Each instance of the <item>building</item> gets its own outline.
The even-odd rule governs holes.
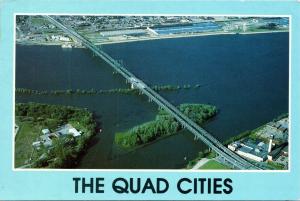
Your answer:
[[[70,128],[69,131],[69,133],[73,135],[73,137],[76,137],[81,136],[81,133],[74,128]]]
[[[43,135],[45,135],[50,134],[50,130],[47,128],[42,130]]]
[[[288,118],[284,118],[276,122],[272,122],[268,123],[266,127],[267,127],[267,131],[268,135],[274,135],[274,138],[280,140],[287,141],[288,139],[288,125],[289,123]]]
[[[254,141],[250,139],[246,139],[246,140],[234,142],[228,145],[228,148],[236,153],[241,156],[258,162],[262,162],[266,160],[267,159],[268,151],[268,145],[263,142],[260,142]]]
[[[273,136],[274,138],[274,142],[278,143],[287,142],[289,137],[289,121],[288,116],[277,121],[274,121],[270,122],[267,124],[262,128],[256,132],[258,137],[268,139]]]
[[[72,135],[73,137],[77,137],[81,136],[82,132],[80,131],[79,131],[70,124],[65,124],[57,129],[55,132],[51,133],[49,129],[47,128],[43,129],[42,131],[42,135],[40,136],[38,141],[32,143],[32,146],[35,148],[39,149],[41,145],[43,145],[48,148],[52,146],[52,140],[56,138],[64,137],[65,136]]]
[[[59,136],[72,135],[73,137],[77,137],[81,135],[81,132],[79,131],[70,124],[66,124],[60,127],[56,130],[56,134],[57,132]]]
[[[129,36],[143,36],[147,34],[147,31],[144,29],[129,29],[127,30],[120,30],[108,31],[100,32],[100,35],[103,37],[122,36],[126,35]]]
[[[283,143],[274,147],[274,149],[270,152],[268,154],[268,159],[269,161],[273,161],[280,157],[280,156],[287,157],[288,155],[288,143],[286,142],[284,143]]]

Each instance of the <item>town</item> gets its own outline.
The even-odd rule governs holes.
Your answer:
[[[288,19],[279,17],[275,18],[241,17],[211,16],[213,17],[193,16],[58,16],[59,20],[69,27],[70,27],[87,37],[92,43],[98,45],[110,43],[115,43],[135,41],[182,37],[186,37],[216,34],[259,33],[281,31],[288,31]],[[67,35],[61,30],[45,20],[42,16],[17,16],[17,22],[16,26],[17,34],[16,41],[20,44],[29,44],[60,45],[64,48],[79,47],[84,47],[80,43]]]
[[[268,123],[260,128],[256,131],[251,134],[250,136],[237,141],[235,141],[228,145],[228,148],[239,155],[253,161],[260,162],[266,162],[272,166],[275,166],[275,168],[284,169],[288,169],[288,156],[289,152],[288,145],[288,139],[289,139],[288,135],[289,123],[288,117],[281,118],[282,119]]]

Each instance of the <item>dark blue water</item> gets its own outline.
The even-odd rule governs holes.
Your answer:
[[[271,34],[236,35],[226,35],[170,39],[107,45],[103,48],[115,58],[123,60],[127,68],[150,85],[161,84],[181,85],[186,84],[201,84],[201,88],[171,92],[159,92],[174,105],[187,102],[194,103],[209,103],[217,106],[220,111],[216,118],[204,127],[222,141],[243,131],[255,128],[271,120],[279,114],[288,112],[288,77],[289,73],[288,62],[288,33],[273,33]],[[113,145],[114,132],[125,130],[135,125],[154,118],[156,111],[156,105],[147,102],[147,98],[141,96],[113,94],[115,95],[83,96],[16,96],[16,102],[34,101],[86,107],[95,112],[98,121],[102,121],[103,133],[97,135],[93,140],[93,144],[81,161],[78,168],[181,168],[187,163],[183,159],[186,155],[188,159],[195,157],[200,150],[205,148],[202,142],[193,141],[193,137],[188,131],[184,131],[177,135],[170,137],[129,153],[124,152]],[[59,47],[39,46],[17,46],[16,73],[16,87],[39,89],[49,89],[86,88],[105,89],[119,87],[128,87],[119,75],[113,75],[111,68],[99,59],[92,56],[87,49],[81,49],[63,50]]]

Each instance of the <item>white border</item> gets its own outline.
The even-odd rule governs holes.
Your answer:
[[[14,13],[13,40],[13,103],[13,120],[12,129],[13,133],[12,144],[12,170],[15,171],[27,172],[34,171],[51,171],[84,172],[170,172],[193,173],[197,173],[201,172],[205,173],[214,172],[237,173],[242,172],[253,173],[251,172],[268,173],[290,173],[292,168],[291,159],[291,122],[291,60],[291,56],[292,36],[291,32],[292,22],[292,15],[255,15],[247,14],[249,15],[241,14],[240,15],[234,14],[226,14],[222,15],[218,14],[175,14],[98,14],[68,13]],[[43,15],[60,15],[71,16],[75,15],[80,16],[210,16],[243,17],[285,17],[289,18],[289,146],[289,161],[288,170],[203,170],[181,169],[59,169],[43,168],[39,169],[35,168],[15,168],[15,153],[15,137],[14,133],[15,127],[15,78],[16,68],[15,64],[16,52],[16,15],[26,15],[30,16]]]

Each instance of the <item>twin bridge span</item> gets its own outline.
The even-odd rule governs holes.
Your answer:
[[[64,25],[57,19],[55,19],[52,17],[46,15],[42,16],[57,27],[61,29],[70,36],[87,48],[91,50],[94,54],[98,56],[109,64],[113,69],[124,77],[131,85],[140,90],[140,92],[148,97],[151,101],[155,102],[158,106],[162,108],[175,118],[182,126],[190,131],[194,135],[196,139],[199,139],[205,143],[209,147],[225,160],[231,164],[238,169],[253,169],[261,169],[243,158],[237,155],[228,149],[221,143],[205,130],[199,126],[181,112],[174,106],[147,85],[143,81],[139,79],[125,68],[117,61],[111,57],[106,53],[102,50],[93,44],[87,39],[81,35],[71,28]]]

